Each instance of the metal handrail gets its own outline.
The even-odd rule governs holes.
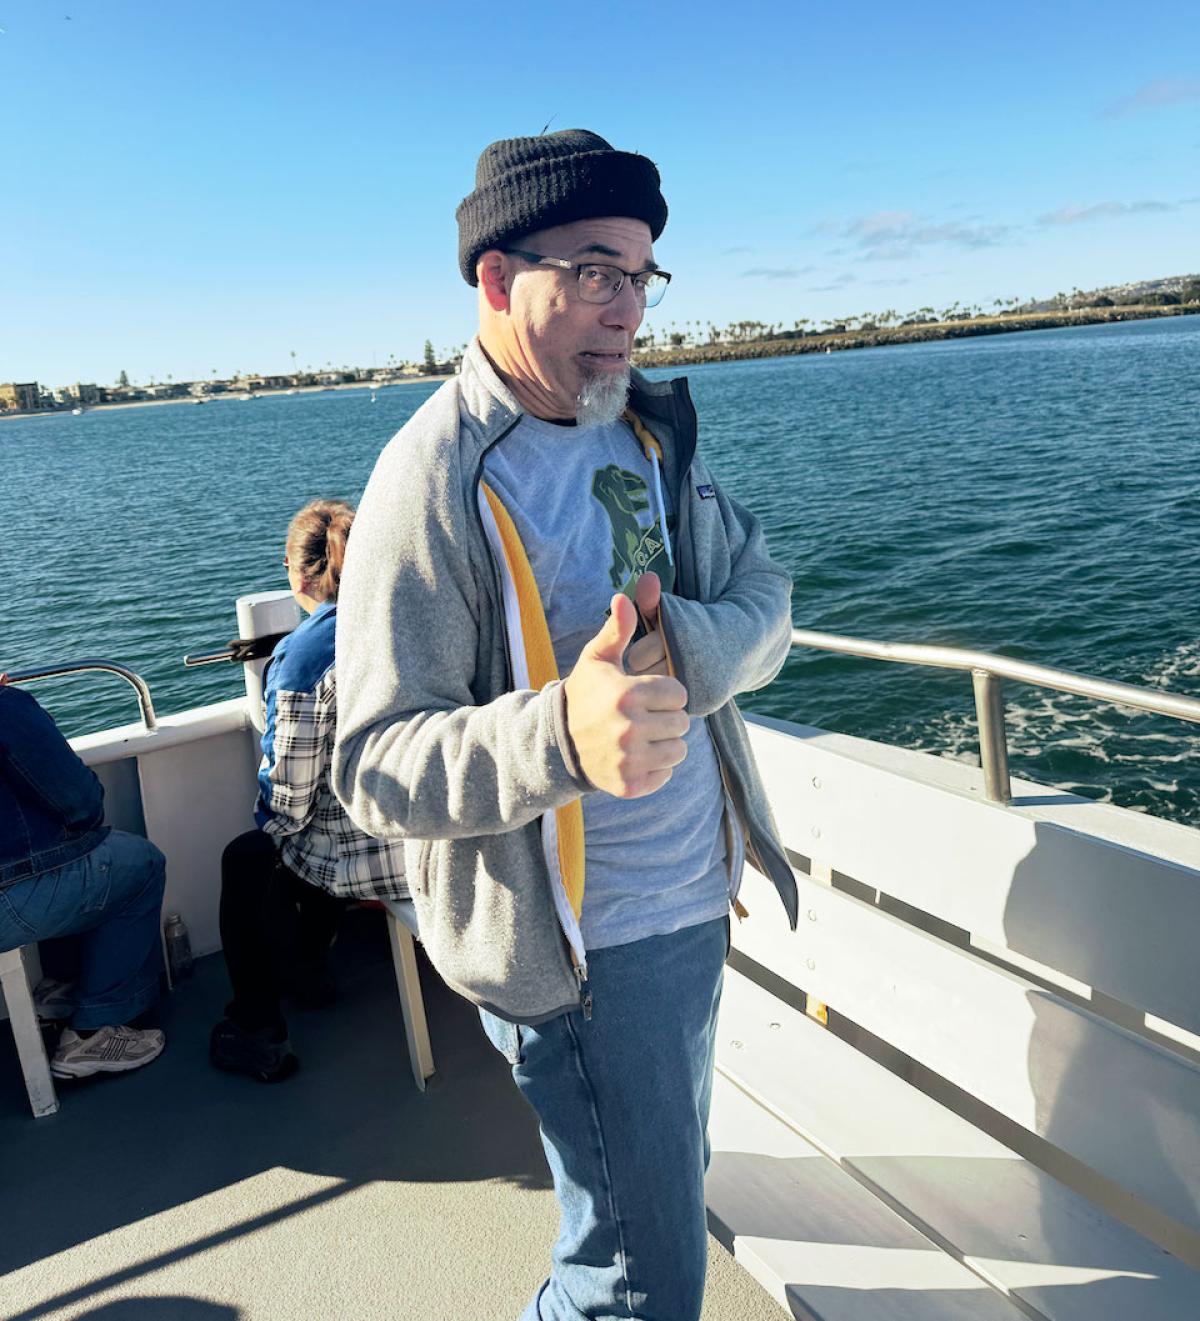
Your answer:
[[[183,665],[188,668],[198,667],[207,665],[234,661],[237,654],[232,647],[226,647],[217,651],[206,653],[188,653],[183,656]]]
[[[112,673],[125,680],[135,689],[144,726],[148,732],[154,732],[158,726],[149,687],[142,677],[127,667],[114,662],[98,659],[86,659],[78,661],[52,664],[18,671],[10,671],[7,675],[9,683],[27,683],[43,679],[60,677],[72,674],[91,671],[102,671]]]
[[[1200,723],[1200,699],[1088,676],[1070,671],[973,650],[935,645],[881,642],[793,628],[792,646],[927,667],[953,669],[972,673],[979,729],[980,753],[987,797],[994,802],[1010,802],[1012,797],[1008,766],[1002,679],[1053,689],[1169,717]]]

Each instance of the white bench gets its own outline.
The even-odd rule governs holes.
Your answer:
[[[27,946],[0,953],[0,983],[18,1054],[29,1102],[35,1119],[58,1112],[59,1106],[33,1000],[31,979],[26,964],[27,952],[35,947]]]
[[[720,1022],[707,1201],[713,1230],[794,1316],[825,1321],[992,1321],[1191,1321],[1200,1311],[1200,832],[1018,782],[1010,807],[984,801],[977,769],[846,738],[758,721],[750,734],[800,886],[800,929],[789,932],[772,885],[751,870],[740,896],[752,916],[735,925]]]
[[[435,1071],[413,939],[419,934],[414,906],[411,900],[381,900],[386,912],[388,930],[411,1068],[418,1090],[425,1091],[426,1081]]]

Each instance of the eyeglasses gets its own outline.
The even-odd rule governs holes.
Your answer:
[[[576,272],[580,298],[587,303],[606,304],[614,300],[624,285],[626,279],[630,279],[635,296],[644,307],[653,308],[661,302],[671,278],[669,273],[659,270],[648,270],[629,272],[613,265],[596,263],[573,263],[565,259],[514,249],[503,249],[507,254],[516,256],[532,263],[545,265]]]

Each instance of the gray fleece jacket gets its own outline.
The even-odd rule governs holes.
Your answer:
[[[540,691],[512,689],[500,575],[481,522],[476,496],[485,453],[517,425],[522,410],[475,341],[457,377],[442,386],[388,444],[375,466],[348,542],[337,615],[338,728],[332,770],[333,787],[355,823],[374,836],[404,839],[406,869],[426,953],[447,983],[473,1002],[513,1022],[534,1023],[579,1007],[581,990],[555,910],[539,823],[542,817],[592,789],[578,766],[567,732],[563,684],[553,682]],[[781,667],[791,645],[790,578],[770,557],[758,521],[719,490],[696,452],[697,424],[685,379],[651,383],[635,373],[630,405],[659,440],[677,514],[675,592],[661,597],[660,621],[692,715],[705,717],[752,862],[775,882],[793,928],[797,920],[797,892],[733,697],[768,684]]]

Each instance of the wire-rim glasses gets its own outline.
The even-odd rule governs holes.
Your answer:
[[[579,295],[583,301],[595,304],[605,304],[615,300],[628,278],[638,301],[648,308],[656,307],[661,301],[672,277],[669,273],[659,270],[644,270],[631,273],[611,264],[591,262],[574,263],[569,260],[517,249],[503,249],[504,252],[530,262],[576,272]]]

